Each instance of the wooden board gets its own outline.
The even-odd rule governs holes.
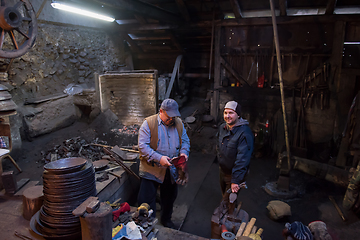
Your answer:
[[[69,94],[62,93],[59,93],[55,94],[47,96],[38,97],[36,98],[26,99],[24,103],[25,105],[28,104],[36,104],[47,101],[52,100],[58,99],[61,98],[69,96],[67,95]]]
[[[12,97],[10,93],[6,91],[0,91],[0,101],[11,99]]]
[[[122,124],[127,125],[131,125],[136,124],[141,125],[144,119],[149,116],[157,113],[158,109],[158,105],[157,74],[157,70],[149,70],[141,71],[132,71],[124,73],[122,72],[100,75],[99,76],[99,86],[101,111],[105,111],[109,109],[117,116]]]
[[[24,191],[28,188],[36,185],[40,182],[38,181],[29,181],[26,185],[17,191],[14,195],[15,196],[22,196]]]
[[[6,100],[0,101],[0,111],[9,111],[14,110],[18,107],[17,106],[10,98],[10,100]]]

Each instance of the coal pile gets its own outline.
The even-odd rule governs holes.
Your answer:
[[[100,140],[97,138],[90,142],[80,137],[76,137],[65,140],[61,145],[56,145],[51,149],[47,151],[41,151],[42,156],[42,160],[46,163],[54,161],[65,158],[76,157],[81,157],[93,161],[100,160],[104,154],[102,146],[108,146],[108,143],[106,141]]]

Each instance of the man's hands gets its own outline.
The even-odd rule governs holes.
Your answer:
[[[241,188],[247,188],[246,182],[243,182],[240,184],[231,183],[231,192],[237,193]]]
[[[161,166],[167,167],[172,165],[170,161],[172,160],[167,156],[162,156],[159,162]],[[188,157],[185,153],[181,153],[180,156],[184,156],[186,160],[187,161],[188,161]]]
[[[179,176],[177,180],[176,181],[177,184],[181,185],[185,185],[188,181],[188,174],[187,169],[185,169],[177,168]],[[162,156],[159,163],[160,163],[161,166],[168,167],[172,165],[171,160],[168,156]],[[182,153],[181,152],[180,156],[184,156],[187,162],[188,159],[188,157],[186,154]]]
[[[184,156],[186,160],[187,162],[188,160],[188,156],[184,153],[180,153],[180,156]]]
[[[159,163],[160,163],[161,166],[167,167],[172,165],[170,162],[170,158],[167,156],[162,156]]]

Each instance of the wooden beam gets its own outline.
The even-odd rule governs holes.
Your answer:
[[[277,22],[277,25],[288,24],[320,23],[333,23],[337,21],[352,22],[360,22],[360,14],[352,15],[330,15],[308,16],[286,16],[280,17],[282,16],[276,18]],[[232,19],[221,20],[217,21],[217,26],[254,26],[267,25],[271,26],[272,22],[271,18],[267,18],[244,18],[240,20]],[[206,22],[201,22],[203,26]],[[211,22],[206,23],[211,25]]]
[[[240,82],[244,82],[248,85],[249,85],[243,76],[242,76],[238,73],[237,72],[237,71],[232,68],[232,66],[228,63],[227,62],[224,58],[220,56],[220,63],[224,66],[226,70],[230,73]]]
[[[142,24],[147,24],[147,20],[142,16],[138,14],[134,14],[134,16],[139,23]]]
[[[183,51],[183,49],[181,45],[178,41],[175,36],[171,31],[170,33],[170,37],[173,43],[179,51]]]
[[[191,19],[189,13],[185,4],[183,0],[176,0],[176,3],[184,19],[188,22],[190,22]]]
[[[306,24],[308,23],[315,24],[333,23],[337,21],[352,22],[360,22],[360,14],[354,14],[352,15],[330,15],[308,16],[283,16],[277,17],[277,25],[290,24]],[[179,25],[181,24],[149,24],[141,25],[121,26],[123,31],[132,32],[151,30],[160,30],[183,29],[187,29],[191,28],[195,29],[200,28],[209,28],[209,31],[211,31],[212,21],[202,21],[196,23]],[[218,20],[214,22],[216,26],[232,27],[241,26],[272,26],[271,18],[265,17],[261,18],[250,18],[234,19]]]
[[[230,0],[230,3],[231,5],[236,19],[238,19],[242,18],[241,10],[238,0]]]
[[[121,38],[122,38],[127,41],[130,45],[130,47],[133,52],[141,53],[144,51],[135,43],[136,42],[132,40],[130,36],[129,38],[129,35],[125,33],[123,33],[121,34]]]
[[[287,0],[279,0],[280,16],[287,16],[287,11],[286,13],[287,5]]]
[[[325,15],[332,15],[334,12],[337,1],[338,0],[328,0],[328,2],[326,8]]]
[[[132,35],[132,40],[137,41],[148,41],[165,40],[170,40],[171,38],[172,37],[168,34],[164,35],[159,35],[149,36],[151,35],[146,36],[142,36]]]
[[[115,1],[111,0],[95,0],[95,2],[97,2],[107,6],[112,7],[120,8],[129,10],[147,17],[151,18],[165,22],[176,23],[181,23],[182,19],[178,16],[170,12],[158,7],[148,3],[137,0],[119,0]]]
[[[332,48],[332,55],[330,59],[331,67],[331,72],[330,79],[333,78],[332,82],[334,83],[333,87],[336,87],[337,92],[341,91],[341,78],[342,60],[344,43],[346,27],[346,23],[341,21],[335,23],[334,28],[334,33]]]
[[[220,50],[220,42],[222,34],[221,33],[222,28],[223,27],[219,26],[215,28],[215,49],[214,54],[215,52],[214,61],[214,87],[211,104],[210,113],[213,117],[215,121],[216,123],[218,119],[219,109],[219,89],[221,86],[221,68],[220,57],[221,59]]]
[[[159,51],[158,51],[155,53],[134,53],[133,56],[136,59],[172,59],[176,59],[177,56],[183,54],[182,52],[178,51],[167,50],[167,51],[163,53],[159,53]]]
[[[283,122],[284,126],[285,138],[287,157],[287,168],[286,175],[288,175],[291,169],[290,156],[290,147],[289,140],[288,127],[286,113],[285,101],[284,88],[281,66],[280,51],[279,39],[278,35],[277,24],[275,13],[275,9],[274,5],[273,0],[269,0],[272,14],[272,22],[274,35],[275,51],[276,49],[277,61],[278,71],[280,87],[281,99],[282,108],[283,116]]]

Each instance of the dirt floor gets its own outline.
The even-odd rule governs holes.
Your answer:
[[[271,196],[265,192],[264,187],[266,183],[276,181],[278,177],[278,171],[276,167],[276,159],[265,156],[259,158],[252,158],[250,174],[247,181],[248,189],[240,190],[239,199],[242,203],[242,209],[257,220],[255,225],[264,229],[263,239],[282,239],[281,232],[287,222],[299,221],[306,225],[313,221],[320,220],[325,222],[334,240],[347,239],[347,240],[358,239],[360,232],[360,218],[352,212],[345,211],[342,207],[342,200],[346,189],[335,184],[295,170],[291,171],[290,178],[291,188],[297,190],[298,194],[295,198],[284,200]],[[69,139],[81,139],[81,143],[96,143],[108,145],[130,146],[138,143],[136,133],[138,126],[133,126],[129,128],[119,125],[114,125],[105,131],[101,125],[102,121],[98,118],[97,122],[89,123],[85,121],[80,121],[67,128],[23,142],[23,147],[12,154],[14,158],[23,170],[20,174],[8,160],[3,163],[4,171],[14,170],[17,180],[24,178],[41,181],[44,164],[51,155],[59,152],[60,147]],[[188,125],[188,130],[191,141],[191,148],[190,161],[198,161],[197,170],[193,169],[194,179],[197,171],[201,171],[202,162],[209,162],[206,175],[202,181],[198,191],[190,194],[186,191],[191,187],[180,189],[179,193],[184,194],[177,199],[192,199],[184,222],[183,222],[180,230],[206,238],[211,238],[211,217],[214,210],[221,201],[220,187],[218,181],[218,165],[215,158],[214,146],[216,130],[213,122],[196,122]],[[292,214],[290,217],[277,221],[270,220],[266,206],[270,200],[282,200],[290,205]],[[183,118],[192,114],[197,108],[199,113],[205,113],[202,109],[203,102],[199,102],[183,107],[181,111]],[[329,198],[331,194],[348,220],[342,220]]]

